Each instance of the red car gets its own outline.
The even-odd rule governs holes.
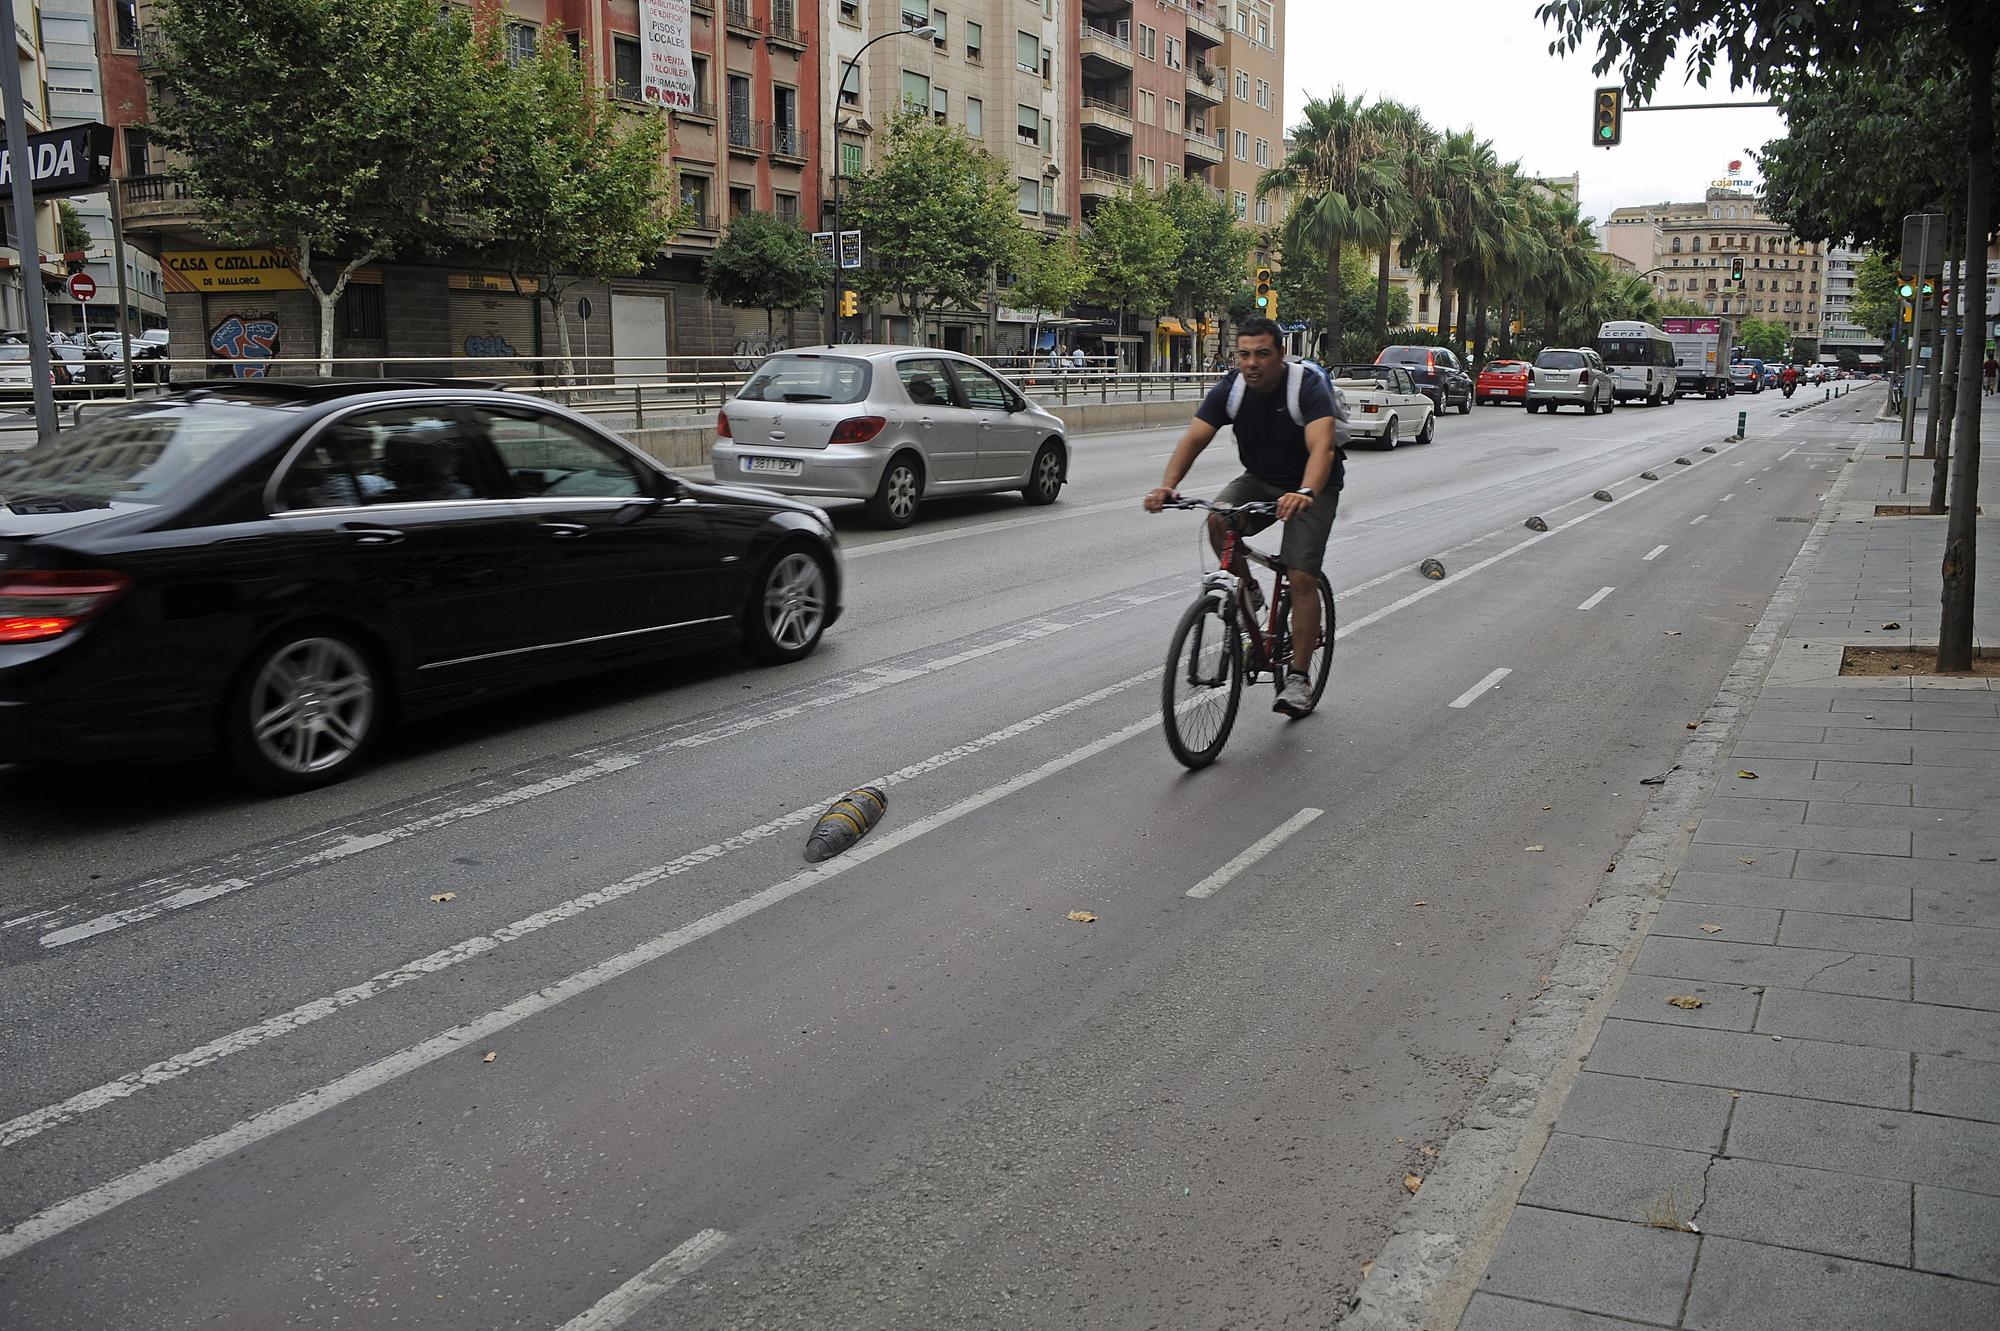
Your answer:
[[[1514,360],[1491,361],[1480,371],[1476,385],[1475,396],[1478,403],[1525,400],[1530,376],[1528,363]]]

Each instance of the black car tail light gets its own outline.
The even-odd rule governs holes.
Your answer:
[[[879,416],[861,416],[845,419],[834,428],[829,443],[833,445],[866,442],[875,438],[887,425],[886,418]]]
[[[19,571],[0,575],[0,644],[37,642],[59,637],[100,612],[128,587],[130,579],[119,573],[102,570],[79,571]]]

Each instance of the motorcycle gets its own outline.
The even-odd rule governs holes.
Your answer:
[[[1793,395],[1797,386],[1795,381],[1787,381],[1782,386],[1783,396],[1789,400]]]

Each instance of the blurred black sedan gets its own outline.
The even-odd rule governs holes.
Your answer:
[[[738,641],[760,660],[789,661],[808,655],[840,613],[840,563],[831,524],[818,509],[777,496],[685,481],[581,416],[528,397],[438,382],[261,380],[205,384],[110,412],[29,451],[0,457],[0,763],[223,754],[250,781],[285,791],[339,780],[357,767],[391,719],[645,656]]]

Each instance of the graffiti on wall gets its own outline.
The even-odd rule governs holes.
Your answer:
[[[741,336],[736,341],[733,352],[738,370],[744,372],[753,371],[762,359],[774,353],[789,348],[786,338],[759,331]]]
[[[229,363],[232,376],[238,378],[264,378],[270,360],[278,355],[280,332],[276,316],[231,314],[214,325],[209,332],[208,343],[211,352]]]
[[[464,355],[475,358],[512,358],[520,355],[503,335],[497,332],[470,333],[463,340]]]

